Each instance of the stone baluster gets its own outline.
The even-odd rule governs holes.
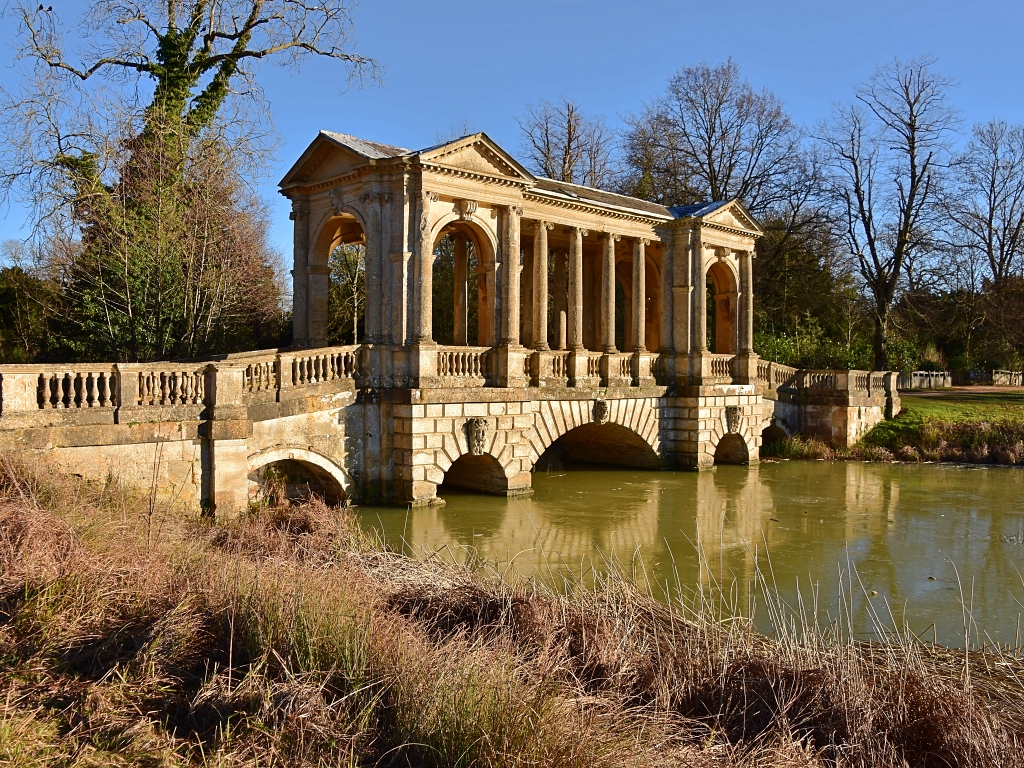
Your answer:
[[[534,349],[541,351],[549,350],[548,337],[548,232],[553,227],[545,221],[538,221],[536,227],[536,233],[534,238],[533,277],[534,294],[533,299],[533,319]]]

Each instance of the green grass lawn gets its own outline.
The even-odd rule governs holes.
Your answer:
[[[900,394],[904,411],[917,415],[922,419],[931,419],[958,423],[985,420],[1024,420],[1024,390],[1011,389],[1004,392],[953,390],[947,393],[922,395],[918,394]]]

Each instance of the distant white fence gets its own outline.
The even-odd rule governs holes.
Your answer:
[[[949,387],[953,386],[953,376],[950,372],[915,371],[913,372],[903,372],[898,375],[897,384],[898,390],[904,390],[933,389]]]

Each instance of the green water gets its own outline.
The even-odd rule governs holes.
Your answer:
[[[819,623],[848,614],[859,637],[877,636],[871,610],[888,624],[907,625],[916,633],[948,645],[963,646],[967,617],[971,643],[1016,643],[1024,597],[1024,470],[1014,468],[787,461],[753,467],[723,466],[704,473],[602,469],[533,474],[534,497],[511,500],[441,488],[447,506],[407,509],[363,507],[358,511],[365,525],[382,531],[388,541],[420,556],[436,552],[463,559],[470,549],[489,562],[558,585],[568,572],[586,577],[613,557],[662,595],[678,582],[686,590],[711,580],[734,588],[745,611],[753,600],[755,620],[766,631],[771,625],[756,587],[758,571],[793,610],[816,603]]]

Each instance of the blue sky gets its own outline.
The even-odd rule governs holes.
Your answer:
[[[354,11],[358,51],[379,60],[384,69],[383,85],[347,89],[343,69],[330,62],[309,62],[298,72],[265,67],[260,74],[281,141],[264,194],[273,206],[272,242],[290,260],[291,233],[286,201],[276,194],[276,182],[322,127],[410,148],[424,147],[464,120],[474,130],[482,130],[514,154],[519,154],[519,131],[514,118],[528,103],[565,94],[616,126],[623,115],[662,91],[668,77],[682,66],[706,60],[714,64],[732,56],[755,86],[771,88],[782,98],[797,121],[810,125],[828,114],[833,103],[851,99],[852,86],[868,77],[879,62],[930,53],[938,57],[937,69],[958,81],[952,100],[962,109],[966,125],[995,117],[1024,124],[1024,44],[1024,3],[908,2],[811,2],[800,0],[717,3],[541,1],[502,2],[365,0]],[[0,240],[24,234],[24,211],[15,206],[0,210]],[[10,18],[2,20],[3,60],[0,82],[11,77]],[[85,4],[81,0],[54,0],[54,10],[70,21]]]

